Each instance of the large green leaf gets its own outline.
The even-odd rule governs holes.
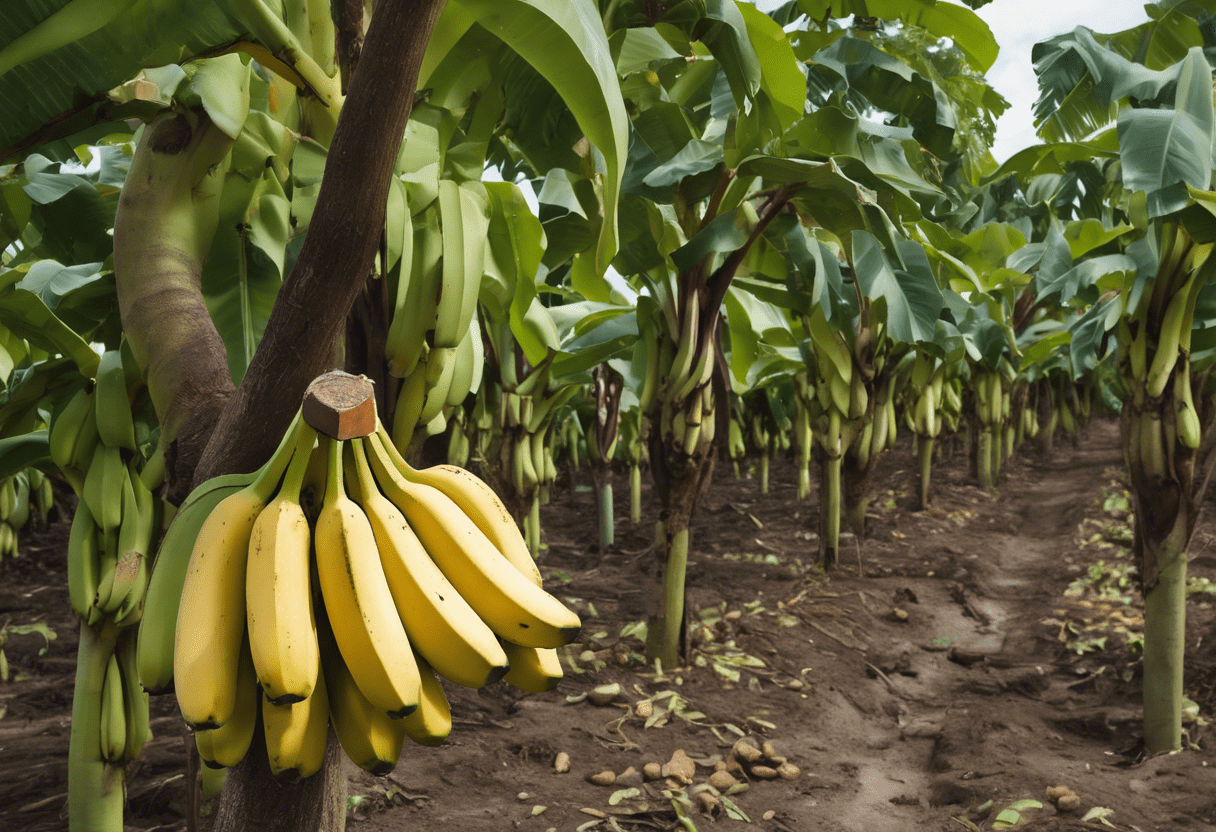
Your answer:
[[[828,70],[845,80],[850,88],[863,96],[874,109],[891,114],[896,123],[910,125],[918,141],[936,156],[945,158],[951,151],[957,120],[948,96],[935,84],[901,61],[860,38],[844,36],[814,55],[812,61],[818,71]]]
[[[602,182],[605,220],[601,227],[595,258],[596,270],[603,274],[618,248],[616,214],[623,168],[627,153],[629,121],[620,92],[615,66],[601,20],[592,0],[452,0],[476,18],[478,23],[499,37],[550,82],[561,96],[587,137],[603,156],[604,167]]]
[[[876,238],[867,231],[856,231],[852,239],[853,263],[857,280],[864,296],[872,302],[878,320],[886,324],[887,334],[897,343],[914,344],[933,340],[935,325],[943,308],[942,295],[922,246],[912,241],[899,241],[893,258],[889,259]]]
[[[23,275],[18,271],[10,271],[0,275],[0,324],[27,340],[32,344],[52,354],[62,354],[75,362],[82,375],[89,377],[95,375],[100,358],[85,339],[60,319],[44,299],[46,285],[35,279],[33,292],[18,282]]]
[[[270,0],[243,0],[239,3],[216,0],[117,0],[109,4],[34,0],[8,0],[0,6],[0,158],[41,140],[43,132],[55,122],[71,121],[74,114],[85,114],[81,129],[102,120],[126,117],[124,112],[107,112],[97,105],[108,100],[108,93],[143,69],[179,63],[187,59],[240,41],[260,43],[273,53],[287,56],[325,101],[333,97],[337,87],[318,67],[281,19],[281,5]]]
[[[1078,26],[1073,32],[1036,44],[1032,51],[1032,58],[1039,83],[1040,95],[1034,107],[1035,123],[1039,134],[1048,141],[1080,140],[1110,122],[1116,113],[1118,102],[1130,97],[1144,101],[1156,99],[1177,76],[1174,68],[1152,69],[1112,50],[1098,41],[1091,30]]]
[[[969,9],[939,0],[797,0],[801,9],[814,20],[821,20],[828,14],[836,18],[854,15],[900,21],[923,28],[940,38],[950,38],[977,71],[986,72],[996,60],[999,48],[995,37],[987,25],[979,16]]]
[[[803,115],[807,94],[806,78],[802,71],[784,30],[770,17],[748,3],[740,3],[738,7],[745,21],[749,38],[755,50],[761,69],[761,87],[774,111],[783,130]]]

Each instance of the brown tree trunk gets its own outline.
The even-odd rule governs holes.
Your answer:
[[[260,345],[241,383],[223,411],[195,473],[196,483],[225,472],[255,470],[273,451],[294,414],[309,382],[333,366],[333,346],[341,338],[348,314],[371,270],[384,220],[389,177],[396,160],[413,101],[421,60],[445,0],[382,0],[377,5],[330,149],[317,205],[299,257],[280,290]]]

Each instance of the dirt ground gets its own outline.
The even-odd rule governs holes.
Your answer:
[[[1199,713],[1187,726],[1188,750],[1145,760],[1139,748],[1139,599],[1128,553],[1130,537],[1116,424],[1094,422],[1078,445],[1058,443],[1051,455],[1027,450],[1008,465],[996,496],[969,482],[961,450],[935,466],[935,503],[925,512],[909,511],[914,467],[909,436],[881,461],[863,547],[846,537],[840,567],[826,577],[816,566],[816,502],[798,502],[792,463],[774,462],[771,493],[761,496],[755,470],[737,481],[723,463],[696,516],[688,575],[693,661],[685,668],[646,668],[638,635],[656,563],[649,547],[657,507],[647,500],[642,524],[629,523],[627,482],[617,477],[617,546],[604,557],[595,552],[594,510],[585,470],[579,488],[560,490],[542,514],[547,549],[540,561],[547,585],[579,610],[585,625],[579,643],[565,651],[572,668],[555,692],[526,695],[501,682],[478,691],[449,686],[456,726],[440,749],[408,747],[394,773],[380,779],[352,769],[348,828],[365,831],[455,829],[465,832],[746,828],[779,831],[988,830],[1015,819],[1026,829],[1196,830],[1216,828],[1216,744],[1205,721],[1216,715],[1216,644],[1208,637],[1216,611],[1216,529],[1205,519],[1193,541],[1187,691]],[[26,537],[22,556],[0,570],[0,624],[46,623],[59,636],[46,649],[39,635],[12,635],[4,646],[14,678],[0,689],[0,830],[65,830],[66,759],[76,636],[65,587],[65,524]],[[153,700],[155,738],[128,771],[128,830],[185,829],[185,733],[170,696]],[[733,762],[732,746],[742,733],[787,760],[786,779],[755,769],[721,792],[706,786],[716,761]],[[645,783],[634,773],[611,785],[592,785],[589,775],[672,762],[667,778]],[[1058,809],[1044,791],[1065,784],[1078,796],[1076,809]],[[616,682],[622,692],[609,704],[595,705],[586,694]],[[555,771],[558,754],[568,755],[569,771]]]

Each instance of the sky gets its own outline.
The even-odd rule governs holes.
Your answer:
[[[1149,20],[1142,3],[1135,0],[995,0],[976,11],[994,33],[1000,46],[1000,54],[987,75],[990,84],[1012,104],[999,122],[993,154],[1001,163],[1015,152],[1040,141],[1034,133],[1032,108],[1037,96],[1037,86],[1030,57],[1033,44],[1082,25],[1098,33],[1118,32]]]

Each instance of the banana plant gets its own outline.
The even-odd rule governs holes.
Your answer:
[[[1212,73],[1199,29],[1175,29],[1182,37],[1167,44],[1154,40],[1151,31],[1143,27],[1115,35],[1121,44],[1147,47],[1128,52],[1082,28],[1038,47],[1041,55],[1039,115],[1047,132],[1054,131],[1072,139],[1084,125],[1103,125],[1117,112],[1118,179],[1107,194],[1113,217],[1136,227],[1138,238],[1122,247],[1137,266],[1119,285],[1116,327],[1119,375],[1125,392],[1121,423],[1136,516],[1133,549],[1138,558],[1145,601],[1144,683],[1144,742],[1150,753],[1180,749],[1185,619],[1186,552],[1194,527],[1198,506],[1212,459],[1193,389],[1192,334],[1197,303],[1216,265],[1208,255],[1213,241],[1211,148],[1216,131],[1212,103]],[[1105,69],[1083,109],[1067,92],[1080,83],[1094,84],[1094,79],[1062,71],[1074,57],[1102,61]],[[1146,61],[1150,45],[1155,59],[1151,66],[1123,57],[1127,53]],[[1175,27],[1194,19],[1184,14],[1172,18]]]
[[[587,432],[588,459],[595,490],[599,533],[598,545],[601,555],[614,545],[614,522],[612,464],[620,436],[621,408],[624,381],[622,375],[605,362],[592,368],[590,397],[593,410],[591,430]]]

